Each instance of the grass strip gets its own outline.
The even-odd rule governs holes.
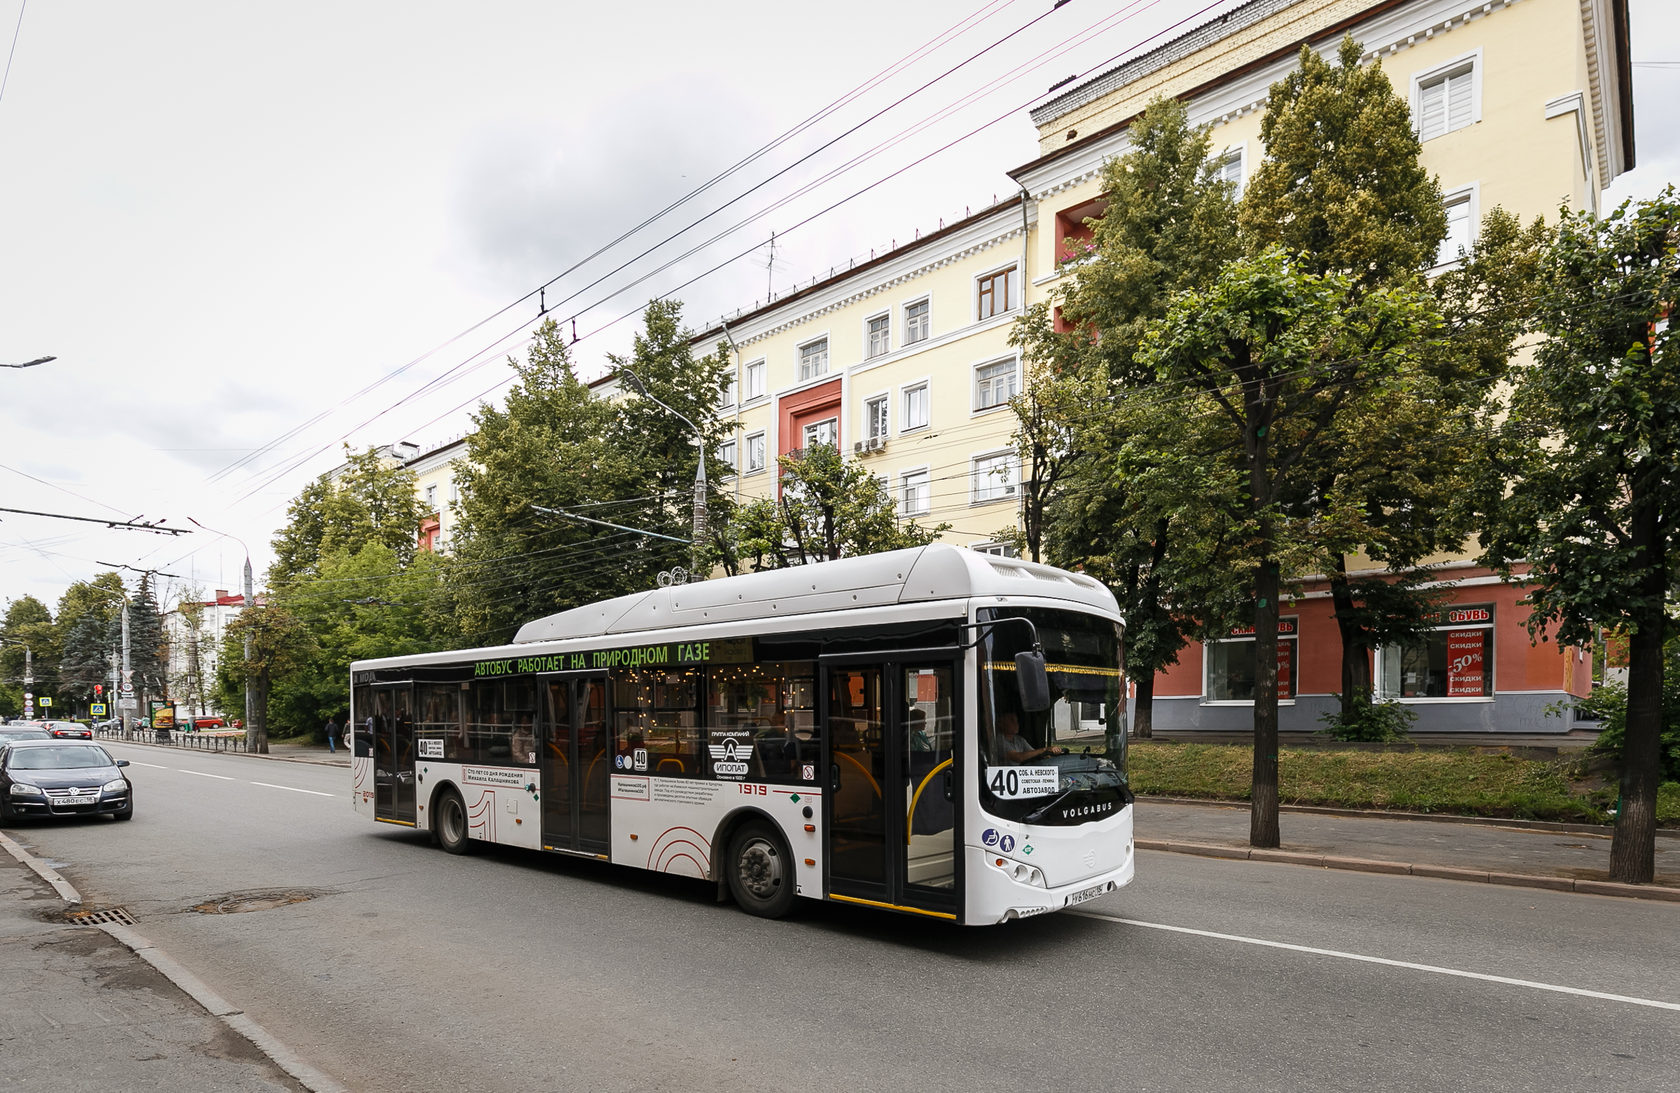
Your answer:
[[[1467,748],[1394,751],[1315,749],[1280,749],[1280,801],[1287,804],[1593,823],[1609,823],[1617,788],[1602,775],[1587,773],[1576,758],[1534,759]],[[1133,789],[1142,794],[1246,801],[1252,778],[1252,752],[1248,746],[1138,741],[1131,745],[1129,765]],[[1680,826],[1680,783],[1665,783],[1659,793],[1658,823]]]

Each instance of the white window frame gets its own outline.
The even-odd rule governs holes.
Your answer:
[[[865,439],[885,441],[891,434],[890,426],[891,416],[891,391],[883,391],[866,397],[863,403],[863,427],[861,431]],[[875,429],[877,424],[872,409],[877,403],[883,406],[879,430]]]
[[[1447,211],[1460,204],[1466,208],[1467,223],[1463,250],[1467,252],[1475,246],[1480,221],[1479,212],[1479,183],[1473,183],[1447,192],[1443,196],[1443,208]],[[1456,254],[1444,259],[1444,250],[1449,240],[1443,239],[1431,268],[1438,270],[1453,268],[1461,264],[1462,258]]]
[[[796,348],[796,368],[799,381],[804,382],[828,375],[832,362],[832,354],[828,336],[826,334],[800,343]],[[821,370],[807,371],[807,350],[815,349],[820,344],[822,348]]]
[[[764,357],[746,363],[743,367],[743,382],[741,403],[744,405],[767,397],[766,370],[766,361]]]
[[[973,366],[971,377],[971,410],[973,414],[985,414],[1008,408],[1009,399],[1020,393],[1021,379],[1020,358],[1010,357],[983,361]],[[1010,365],[1012,379],[1010,395],[1000,401],[982,404],[980,372],[985,369],[1004,364]]]
[[[1005,558],[1020,558],[1020,553],[1012,544],[999,542],[983,542],[971,544],[969,548],[979,553]]]
[[[1248,177],[1246,150],[1246,141],[1225,148],[1216,161],[1219,177],[1224,178],[1226,166],[1234,162],[1236,166],[1235,194],[1240,196],[1245,188]]]
[[[1482,120],[1482,80],[1484,68],[1482,50],[1478,48],[1453,58],[1429,69],[1413,74],[1410,87],[1410,103],[1414,132],[1422,142],[1472,127]],[[1425,88],[1445,81],[1467,69],[1470,75],[1470,119],[1457,127],[1451,127],[1449,116],[1446,127],[1439,132],[1425,136],[1423,131],[1422,98]]]
[[[899,434],[926,429],[931,427],[931,383],[928,378],[923,379],[902,385],[899,390],[900,419]],[[925,419],[918,424],[913,424],[908,405],[908,399],[918,389],[924,392],[924,403]]]
[[[973,455],[970,460],[970,505],[993,504],[1004,501],[1017,501],[1020,495],[1020,461],[1017,453],[1011,449],[1000,449]],[[1004,484],[997,483],[992,465],[982,471],[982,464],[995,464],[1001,459],[1012,472]]]
[[[720,392],[719,401],[719,407],[724,410],[736,408],[738,402],[738,375],[731,369]]]
[[[971,286],[971,305],[973,314],[977,322],[1001,317],[1019,311],[1022,305],[1020,298],[1023,294],[1020,261],[1016,260],[976,275]],[[983,315],[981,309],[980,284],[1000,276],[1006,276],[1005,307]],[[1015,299],[1011,300],[1009,289],[1012,285]],[[1013,274],[1012,279],[1005,275]]]
[[[719,443],[718,457],[728,468],[727,472],[731,477],[738,472],[737,457],[737,440],[730,439]]]
[[[932,480],[930,467],[925,465],[915,468],[908,468],[900,471],[897,498],[898,515],[902,519],[928,515],[932,509]],[[908,505],[908,491],[912,480],[918,480],[919,484],[925,491],[923,508],[911,509]]]
[[[902,305],[901,312],[903,319],[903,333],[902,344],[907,347],[911,345],[920,344],[931,340],[931,296],[924,296],[906,302]],[[924,323],[922,336],[918,338],[912,337],[913,327],[909,311],[916,306],[924,306],[926,310],[926,318]]]
[[[765,473],[767,463],[766,434],[763,430],[746,435],[744,439],[746,463],[744,473],[749,474]],[[757,457],[755,466],[755,447]]]
[[[435,512],[438,511],[437,498],[437,484],[428,484],[425,488],[425,506],[430,510]]]
[[[864,360],[876,359],[888,355],[892,350],[891,327],[891,311],[886,311],[865,317],[863,323]],[[878,349],[873,338],[874,326],[878,321],[885,324],[884,338]]]
[[[840,424],[838,415],[819,419],[805,423],[801,427],[801,444],[802,450],[807,450],[817,444],[826,443],[820,439],[813,441],[812,436],[813,432],[821,433],[825,426],[829,426],[832,433],[832,445],[838,449],[840,438]]]

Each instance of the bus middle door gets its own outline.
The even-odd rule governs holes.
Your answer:
[[[828,894],[837,899],[950,918],[959,916],[956,748],[961,737],[956,662],[932,654],[896,658],[840,656],[822,659],[819,695],[828,783],[825,796]]]
[[[609,776],[612,760],[606,709],[607,679],[606,675],[546,677],[547,708],[546,713],[547,738],[541,754],[542,802],[542,843],[545,848],[605,856],[610,851]]]

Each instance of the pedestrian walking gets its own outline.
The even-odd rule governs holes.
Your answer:
[[[330,753],[336,753],[336,744],[340,729],[336,721],[336,717],[330,714],[325,726],[326,738]]]

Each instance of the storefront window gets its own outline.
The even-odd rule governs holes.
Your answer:
[[[1381,698],[1483,698],[1492,696],[1493,611],[1490,605],[1452,608],[1443,615],[1444,623],[1417,641],[1383,647],[1379,654],[1379,680]]]
[[[1251,702],[1255,699],[1256,679],[1255,641],[1251,629],[1236,632],[1230,639],[1207,643],[1205,650],[1206,676],[1205,699],[1211,702]],[[1279,699],[1285,701],[1294,699],[1294,668],[1297,658],[1297,618],[1280,618],[1278,626],[1277,670]]]

